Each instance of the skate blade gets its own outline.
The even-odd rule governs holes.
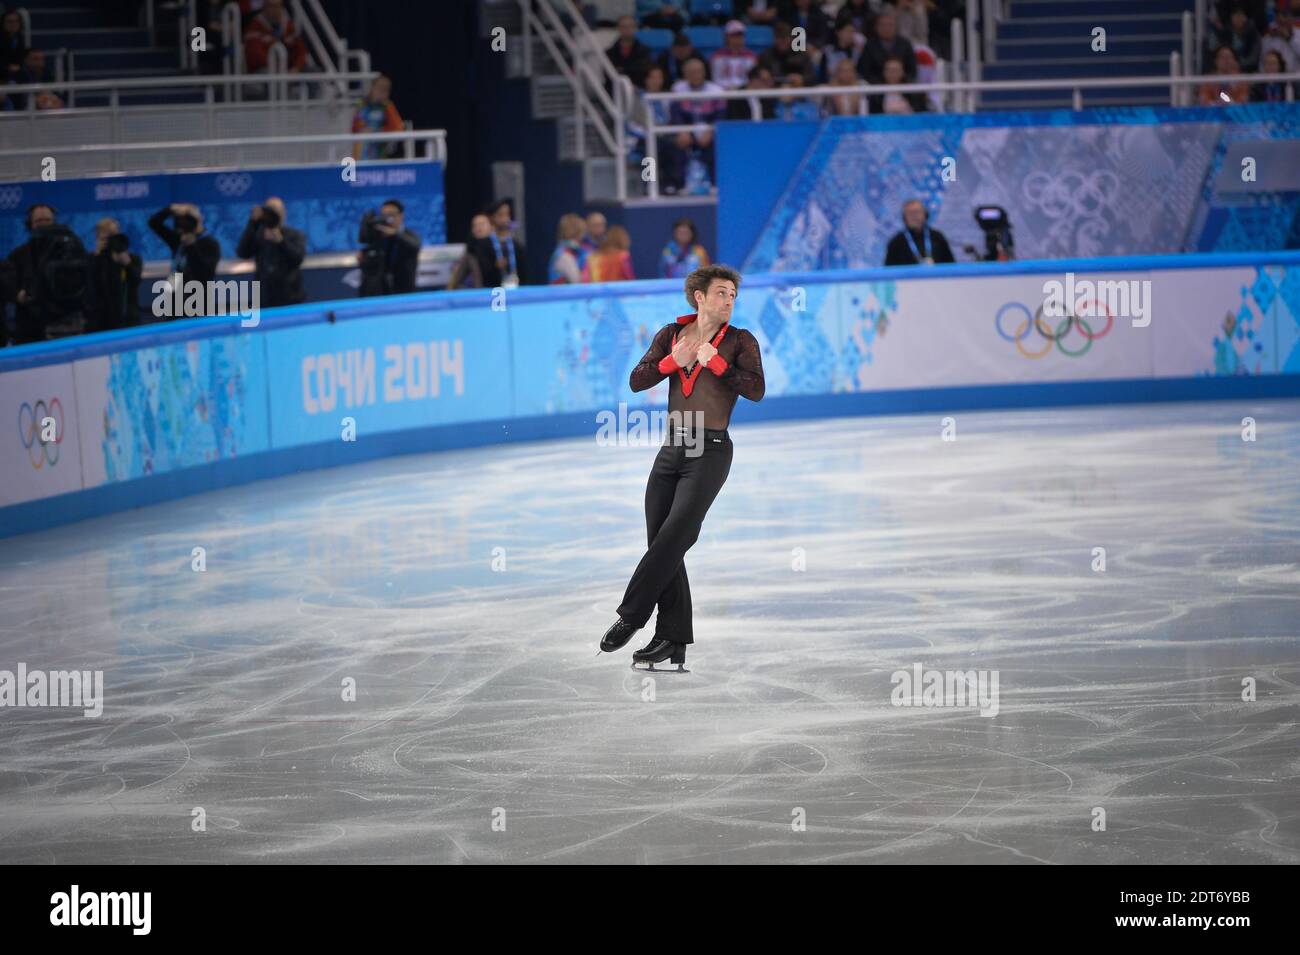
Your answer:
[[[674,669],[657,669],[655,663],[645,664],[635,662],[631,664],[631,668],[643,672],[647,672],[662,673],[666,674],[671,673],[689,673],[693,671],[686,668],[684,664],[676,664]]]

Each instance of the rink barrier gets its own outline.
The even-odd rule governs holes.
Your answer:
[[[659,280],[577,287],[531,287],[508,291],[508,309],[494,312],[489,289],[319,303],[265,311],[257,328],[241,329],[239,317],[189,320],[0,350],[0,430],[6,450],[0,469],[0,536],[22,533],[251,481],[407,453],[594,435],[599,411],[661,408],[667,387],[631,394],[626,378],[657,329],[687,309],[680,280]],[[751,330],[762,344],[768,393],[760,404],[739,400],[732,424],[850,415],[917,413],[1128,402],[1281,398],[1300,394],[1300,252],[1282,252],[977,264],[751,276],[743,281],[734,324]],[[1135,328],[1129,318],[1085,318],[1093,338],[1088,344],[1081,323],[1037,323],[1065,330],[1057,344],[1041,337],[1029,323],[1047,281],[1063,281],[1066,273],[1092,280],[1150,282],[1150,325]],[[55,419],[58,441],[41,442],[37,417]],[[353,418],[357,440],[341,440],[344,417]]]

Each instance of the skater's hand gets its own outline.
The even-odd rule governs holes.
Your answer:
[[[691,364],[699,347],[698,343],[687,337],[682,337],[678,341],[672,350],[672,356],[679,366],[684,368]]]
[[[718,351],[711,343],[705,342],[699,345],[696,355],[698,362],[706,364]]]

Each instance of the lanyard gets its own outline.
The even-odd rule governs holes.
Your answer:
[[[904,228],[904,234],[914,256],[919,264],[922,262],[922,257],[914,240],[909,229]],[[923,231],[925,250],[925,259],[931,259],[931,240],[930,231],[927,225],[923,227]]]
[[[517,273],[514,240],[510,236],[507,240],[506,249],[508,253],[509,274],[513,275]],[[502,245],[496,232],[492,232],[491,238],[496,258],[498,259],[502,258]]]

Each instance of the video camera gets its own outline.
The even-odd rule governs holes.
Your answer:
[[[106,248],[110,255],[115,255],[127,252],[129,249],[129,239],[125,234],[119,233],[115,233],[107,238],[106,244]]]
[[[974,246],[966,245],[964,250],[970,254],[974,254],[984,261],[1004,261],[1014,258],[1014,241],[1007,211],[999,206],[986,205],[976,207],[974,211],[975,221],[984,233],[985,245],[984,255],[980,256]]]
[[[178,213],[174,215],[173,220],[177,231],[183,234],[192,234],[198,232],[198,219],[192,213]]]

